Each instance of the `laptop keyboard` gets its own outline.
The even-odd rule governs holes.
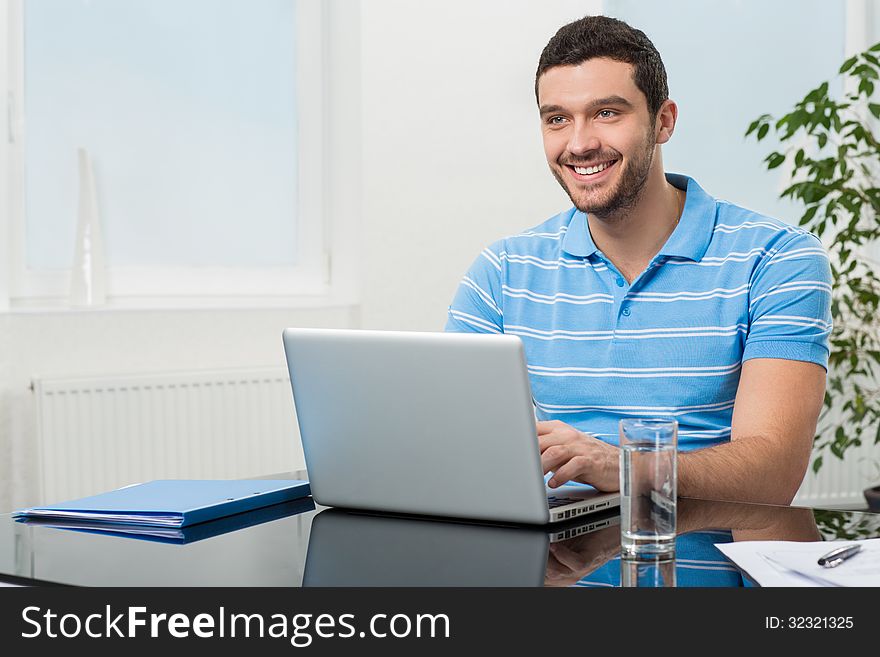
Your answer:
[[[568,497],[563,497],[549,496],[547,497],[549,508],[552,509],[562,506],[582,501],[584,501],[578,498]]]

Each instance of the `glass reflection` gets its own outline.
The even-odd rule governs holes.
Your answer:
[[[620,578],[622,587],[655,588],[676,587],[676,560],[674,555],[658,555],[651,558],[633,558],[625,554],[620,560]]]

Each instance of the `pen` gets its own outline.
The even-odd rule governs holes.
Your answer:
[[[856,544],[841,547],[831,551],[818,559],[818,564],[827,568],[832,568],[837,566],[857,553],[861,550],[861,545]]]

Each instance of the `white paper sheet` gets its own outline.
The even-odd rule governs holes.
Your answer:
[[[880,538],[857,541],[840,541],[804,542],[782,541],[750,541],[716,544],[717,548],[760,585],[765,587],[778,586],[804,587],[815,586],[880,586]],[[818,559],[835,548],[851,544],[861,544],[861,551],[833,569],[818,565]]]

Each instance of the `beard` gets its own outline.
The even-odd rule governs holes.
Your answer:
[[[641,146],[623,169],[616,186],[603,194],[596,192],[584,192],[590,188],[579,185],[573,189],[580,194],[575,194],[559,170],[551,166],[551,172],[567,194],[576,208],[585,214],[596,215],[606,218],[622,219],[636,205],[644,189],[652,163],[656,142],[652,133],[648,132]],[[613,151],[606,156],[588,158],[591,162],[600,161],[621,160],[620,153]],[[582,164],[576,159],[572,158],[559,163],[559,167]]]

